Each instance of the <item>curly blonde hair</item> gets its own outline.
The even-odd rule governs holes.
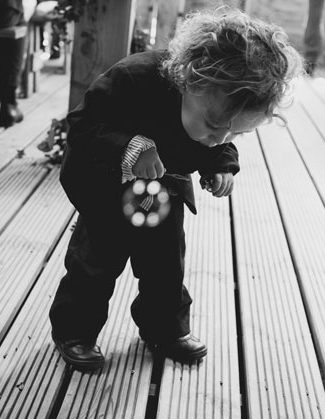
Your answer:
[[[289,44],[287,35],[281,28],[273,24],[268,24],[260,20],[251,18],[239,10],[223,6],[216,9],[206,9],[187,15],[170,44],[168,57],[162,63],[161,71],[164,76],[177,86],[179,90],[186,89],[192,92],[207,93],[213,93],[214,89],[221,88],[229,97],[233,98],[232,103],[233,110],[253,110],[265,107],[267,115],[272,116],[274,108],[278,105],[288,91],[291,80],[303,72],[303,60],[299,53]]]

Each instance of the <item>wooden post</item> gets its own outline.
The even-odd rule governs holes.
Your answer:
[[[177,19],[179,11],[179,0],[159,0],[158,5],[158,9],[157,28],[156,35],[155,48],[167,48],[169,40],[173,37],[176,29]]]
[[[256,0],[242,0],[242,4],[239,7],[246,13],[250,15],[253,9],[254,1]]]
[[[38,91],[39,83],[40,71],[43,65],[43,61],[41,60],[40,39],[40,25],[36,22],[29,22],[27,33],[25,51],[26,49],[25,63],[25,67],[23,71],[21,79],[22,83],[22,93],[23,97],[27,98],[32,94]]]
[[[211,0],[186,0],[185,7],[185,13],[189,13],[188,12],[197,10],[211,6],[212,3]]]
[[[152,15],[154,7],[154,4],[156,0],[137,0],[136,11],[136,17],[137,25],[143,30],[150,32],[151,25],[152,19]]]
[[[156,38],[157,29],[157,25],[158,7],[158,0],[153,0],[151,13],[150,32],[149,41],[151,46],[154,46]]]
[[[187,13],[192,10],[192,11],[197,10],[204,8],[211,7],[217,7],[223,5],[228,5],[234,7],[241,8],[239,9],[244,9],[244,5],[247,0],[193,0],[186,0],[185,12]]]
[[[135,6],[136,0],[91,0],[86,3],[83,14],[75,26],[74,43],[72,58],[71,81],[71,87],[69,105],[69,109],[74,108],[80,101],[85,91],[93,80],[101,73],[129,53],[135,17]]]

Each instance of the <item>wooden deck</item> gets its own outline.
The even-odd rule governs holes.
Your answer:
[[[42,77],[39,93],[21,102],[26,118],[24,122],[0,134],[0,419],[59,418],[83,419],[102,418],[173,419],[262,418],[325,418],[325,396],[322,378],[325,370],[325,79],[305,80],[299,84],[296,103],[286,111],[289,126],[285,129],[276,122],[238,140],[242,168],[231,199],[215,199],[197,188],[198,216],[186,213],[187,252],[185,281],[194,299],[192,311],[192,331],[208,344],[208,356],[200,364],[186,365],[153,357],[139,337],[129,314],[129,305],[136,294],[137,284],[128,265],[119,279],[111,306],[109,319],[98,340],[107,361],[102,370],[92,374],[83,374],[67,367],[51,341],[48,314],[55,291],[64,272],[63,258],[76,216],[58,182],[58,167],[51,165],[35,147],[45,136],[52,117],[59,118],[66,113],[69,81],[63,74]]]

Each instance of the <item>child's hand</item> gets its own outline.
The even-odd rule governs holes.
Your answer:
[[[132,169],[133,174],[137,177],[145,179],[152,179],[161,178],[165,174],[166,170],[159,156],[155,147],[153,147],[141,153],[138,158]]]
[[[219,173],[214,175],[204,176],[201,177],[200,182],[202,189],[207,189],[214,196],[218,197],[227,196],[231,194],[233,189],[234,184],[233,173]]]

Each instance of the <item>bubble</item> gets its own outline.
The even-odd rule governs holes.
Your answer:
[[[158,213],[150,212],[147,217],[146,222],[149,227],[156,227],[160,222],[160,218]]]
[[[132,188],[133,188],[133,193],[137,195],[140,195],[144,193],[146,189],[146,185],[145,181],[141,180],[136,180],[138,181],[135,181]]]
[[[147,192],[151,195],[155,195],[159,193],[161,189],[161,184],[157,181],[150,181],[147,186]]]
[[[160,203],[163,204],[169,201],[169,196],[167,192],[163,191],[162,191],[158,194],[157,198]]]
[[[131,221],[133,225],[139,227],[143,225],[145,223],[146,219],[145,215],[144,214],[140,212],[137,212],[133,214],[131,218]]]
[[[134,213],[134,205],[131,204],[133,203],[126,203],[124,206],[123,210],[124,210],[125,215],[130,216]]]

